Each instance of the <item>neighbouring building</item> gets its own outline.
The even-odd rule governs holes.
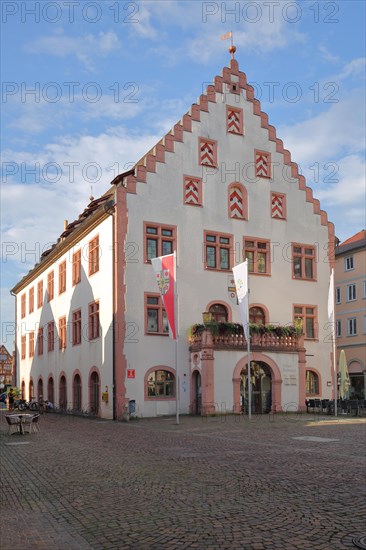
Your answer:
[[[0,394],[4,391],[7,386],[14,386],[15,382],[14,355],[10,354],[4,345],[0,345]]]
[[[365,308],[366,292],[366,231],[363,230],[337,245],[335,252],[335,300],[337,351],[338,359],[341,349],[345,351],[350,378],[349,398],[366,398],[366,312]]]
[[[67,224],[56,245],[42,255],[39,263],[14,287],[19,329],[17,339],[19,382],[26,397],[41,395],[63,406],[78,410],[87,408],[106,418],[118,418],[133,404],[136,415],[151,416],[175,413],[175,394],[179,391],[181,413],[240,412],[245,395],[247,366],[245,338],[189,332],[193,324],[202,323],[202,312],[209,312],[217,322],[240,322],[232,278],[232,267],[248,257],[250,280],[250,318],[258,325],[290,325],[301,322],[304,336],[290,335],[283,331],[252,334],[252,384],[254,412],[304,409],[306,396],[332,397],[331,343],[327,337],[327,305],[329,278],[334,246],[334,228],[290,156],[269,120],[234,58],[180,120],[130,171],[116,177],[104,195],[92,201],[76,221]],[[151,264],[151,258],[176,252],[179,303],[178,346],[179,381],[175,371],[175,343],[168,335],[167,320]]]

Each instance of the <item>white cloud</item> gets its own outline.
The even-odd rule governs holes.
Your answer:
[[[42,53],[59,57],[75,56],[84,66],[88,71],[93,72],[95,69],[95,59],[99,57],[104,57],[110,52],[120,47],[120,42],[117,35],[111,30],[106,32],[99,32],[97,35],[89,33],[76,37],[66,35],[62,33],[56,33],[51,36],[46,36],[40,37],[32,42],[28,43],[25,47],[29,53],[38,54]]]

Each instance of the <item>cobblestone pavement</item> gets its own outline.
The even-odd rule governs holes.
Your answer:
[[[365,486],[366,482],[365,457],[366,427],[365,419],[320,419],[308,414],[263,416],[249,420],[243,417],[182,417],[178,427],[174,418],[142,419],[124,423],[46,414],[41,417],[40,432],[27,435],[8,435],[3,410],[0,414],[1,484],[2,508],[0,534],[0,546],[5,550],[32,549],[96,549],[173,550],[190,548],[199,550],[222,549],[254,550],[333,549],[356,548],[352,539],[366,534]]]

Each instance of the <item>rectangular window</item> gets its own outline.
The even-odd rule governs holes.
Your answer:
[[[337,320],[336,323],[336,337],[338,337],[338,338],[342,336],[342,325],[341,320]]]
[[[39,281],[37,285],[37,306],[38,308],[42,307],[43,303],[43,281]]]
[[[80,282],[81,280],[81,250],[78,250],[73,254],[72,259],[72,285],[74,286]]]
[[[66,291],[66,260],[59,265],[59,294],[61,294]]]
[[[34,333],[33,331],[29,333],[29,357],[34,357]]]
[[[349,284],[351,285],[347,285],[347,301],[355,301],[356,299],[356,284]]]
[[[48,301],[51,301],[54,297],[54,271],[52,271],[48,273],[47,280],[47,287]]]
[[[169,335],[169,329],[168,322],[165,310],[163,306],[161,295],[153,293],[151,294],[145,294],[145,334],[150,334]]]
[[[206,138],[199,137],[198,141],[199,149],[199,164],[203,166],[217,167],[217,142]]]
[[[362,323],[362,334],[366,334],[366,315],[364,315]]]
[[[26,295],[25,293],[21,295],[21,318],[24,318],[26,314]]]
[[[41,327],[38,329],[37,340],[37,345],[38,355],[43,355],[43,327]]]
[[[99,271],[99,236],[94,237],[89,243],[89,275],[91,275]]]
[[[66,340],[67,336],[66,317],[61,317],[59,320],[59,349],[65,349],[66,347]]]
[[[341,288],[339,287],[338,286],[335,290],[335,300],[336,304],[340,304],[341,302]]]
[[[316,280],[315,269],[315,247],[313,246],[297,244],[293,244],[292,247],[293,273],[293,278],[297,279],[312,280]]]
[[[205,265],[206,269],[229,271],[232,266],[233,236],[228,234],[214,233],[205,231],[204,235],[205,245]]]
[[[349,318],[351,319],[347,319],[347,336],[356,336],[357,334],[357,318]]]
[[[34,287],[31,287],[29,290],[29,313],[32,313],[34,310]]]
[[[97,301],[90,304],[88,309],[89,323],[88,328],[89,340],[97,339],[98,338],[100,333],[99,320],[99,301],[98,303]]]
[[[349,271],[354,269],[354,260],[353,256],[348,256],[350,257],[346,257],[344,260],[345,271]]]
[[[155,224],[144,221],[145,256],[144,260],[145,262],[150,262],[152,258],[160,256],[172,254],[176,249],[176,227]]]
[[[363,297],[365,300],[366,296],[366,281],[363,281]]]
[[[309,305],[301,305],[295,304],[293,310],[293,317],[294,321],[301,319],[303,331],[306,339],[317,339],[317,307]]]
[[[244,240],[244,256],[248,261],[248,272],[254,274],[270,274],[270,241],[257,239],[250,237]]]
[[[22,335],[21,338],[21,359],[25,359],[26,357],[26,335]]]
[[[72,313],[72,345],[76,345],[81,343],[81,309],[77,310]]]
[[[54,351],[55,337],[55,325],[54,321],[52,321],[48,323],[47,328],[47,336],[48,348],[48,352]]]

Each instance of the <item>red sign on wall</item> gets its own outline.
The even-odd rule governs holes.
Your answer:
[[[127,378],[132,379],[136,378],[135,377],[135,369],[127,369]]]

